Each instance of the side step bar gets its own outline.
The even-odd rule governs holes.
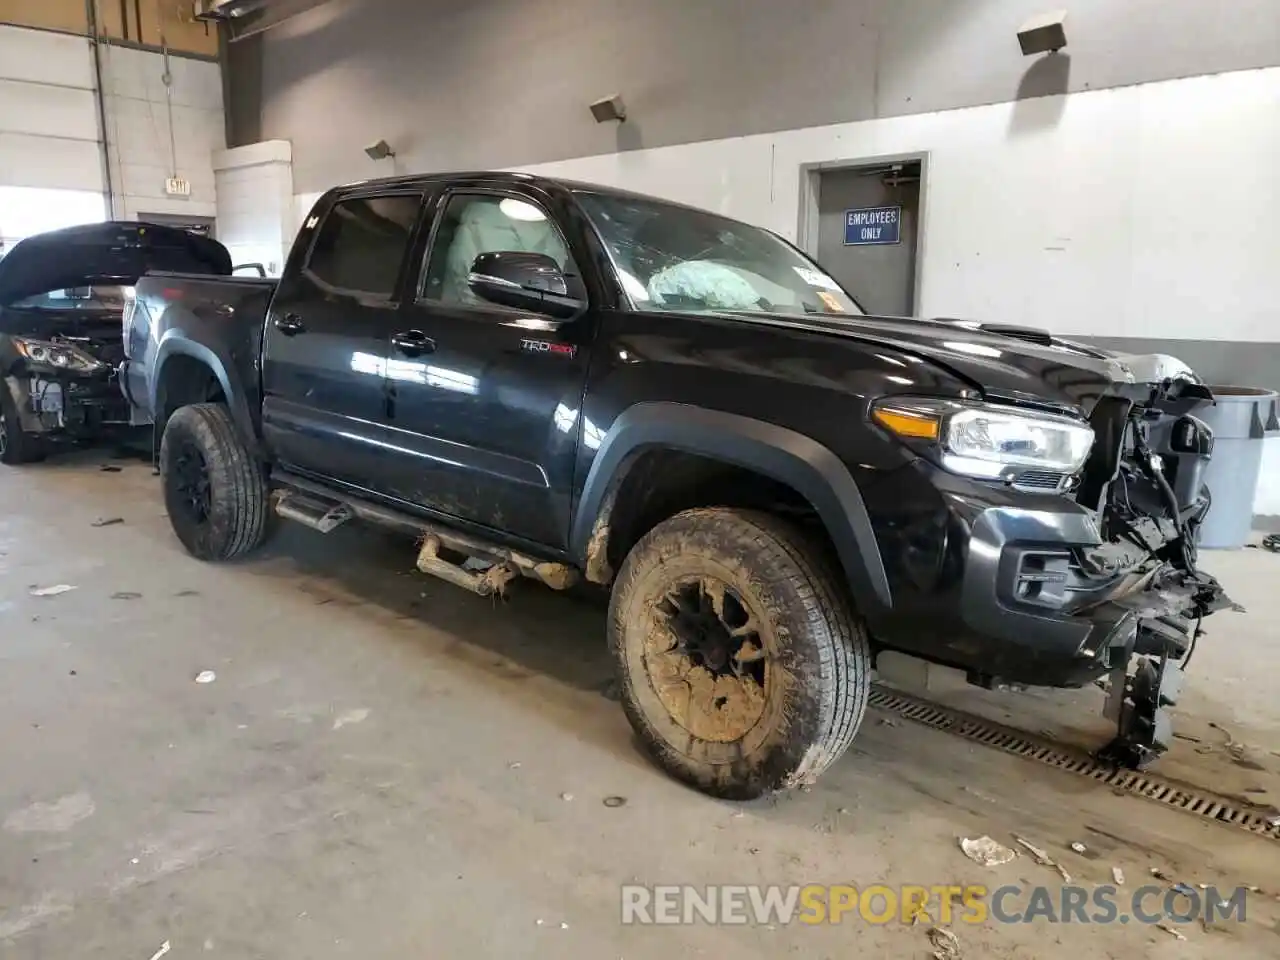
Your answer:
[[[421,572],[438,577],[463,588],[470,590],[480,596],[503,595],[508,583],[520,574],[510,563],[495,563],[480,571],[473,571],[440,557],[441,539],[434,535],[429,535],[421,543],[416,565]]]
[[[276,513],[280,516],[303,524],[322,533],[328,533],[356,515],[346,504],[317,500],[295,491],[282,491],[276,502]]]
[[[501,595],[509,582],[519,576],[537,579],[553,589],[564,590],[575,584],[579,576],[577,570],[567,564],[534,559],[502,546],[370,501],[344,494],[297,475],[279,471],[272,479],[276,489],[276,513],[280,516],[303,524],[322,533],[328,533],[349,520],[357,519],[418,535],[420,547],[416,565],[421,572],[438,577],[482,596]],[[463,555],[470,561],[459,565],[440,556],[442,547]]]

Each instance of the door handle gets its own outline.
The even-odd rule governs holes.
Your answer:
[[[435,352],[436,342],[418,330],[410,330],[392,335],[392,343],[398,351],[408,356],[417,356],[422,354]]]
[[[279,331],[287,336],[292,336],[305,331],[305,326],[301,317],[293,313],[288,313],[277,316],[274,320],[274,325]]]

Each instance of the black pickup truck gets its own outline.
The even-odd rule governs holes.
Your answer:
[[[196,558],[227,561],[262,543],[271,511],[325,532],[353,518],[404,529],[418,536],[418,568],[486,595],[525,575],[561,589],[581,580],[612,587],[608,632],[626,713],[649,751],[672,774],[715,795],[744,798],[812,781],[847,748],[863,716],[876,656],[890,650],[963,670],[975,684],[1082,686],[1109,675],[1118,733],[1108,755],[1141,766],[1170,745],[1167,714],[1206,613],[1228,602],[1215,580],[1195,570],[1195,529],[1209,507],[1200,477],[1213,437],[1193,411],[1213,401],[1209,390],[1171,358],[1118,358],[1028,329],[955,321],[871,317],[818,265],[769,232],[699,210],[602,187],[514,174],[478,173],[400,178],[341,187],[323,195],[305,222],[279,282],[165,274],[142,278],[128,323],[123,381],[130,396],[153,420],[166,504],[178,538]]]

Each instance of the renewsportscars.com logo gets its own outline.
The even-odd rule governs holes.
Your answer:
[[[1148,885],[1126,890],[1114,885],[1046,887],[1025,885],[985,886],[900,886],[874,885],[859,889],[851,885],[758,886],[754,885],[626,885],[621,888],[621,923],[626,924],[694,924],[812,925],[857,922],[875,924],[930,922],[976,924],[1069,923],[1092,924],[1172,924],[1245,922],[1249,888],[1238,887],[1223,893],[1213,886],[1202,889]]]

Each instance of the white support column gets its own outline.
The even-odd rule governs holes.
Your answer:
[[[231,251],[234,264],[261,263],[271,276],[279,276],[296,232],[293,187],[292,150],[289,141],[275,140],[225,150],[214,154],[213,165],[216,186],[218,239]]]

